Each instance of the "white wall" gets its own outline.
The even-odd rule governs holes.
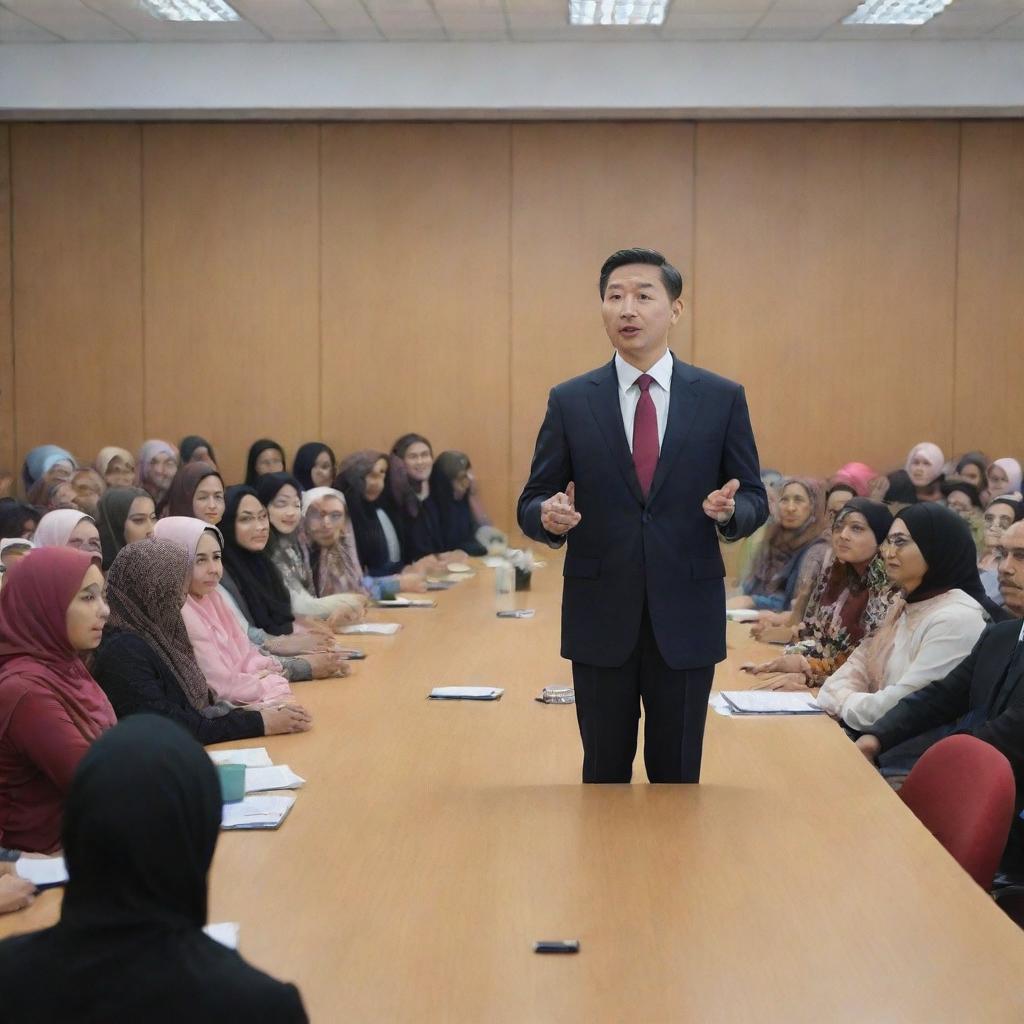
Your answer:
[[[52,44],[0,46],[0,118],[325,118],[674,117],[941,116],[1018,117],[1024,114],[1024,42],[859,42],[626,43]]]

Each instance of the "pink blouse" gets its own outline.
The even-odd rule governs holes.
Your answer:
[[[249,640],[219,592],[215,591],[199,600],[189,594],[181,613],[198,663],[210,687],[219,699],[239,705],[260,705],[291,699],[292,692],[277,659],[265,655]]]

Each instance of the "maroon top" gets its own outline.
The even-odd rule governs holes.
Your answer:
[[[88,568],[99,558],[68,548],[47,548],[34,550],[10,568],[0,595],[0,846],[34,852],[51,852],[59,847],[63,802],[77,764],[94,738],[117,721],[111,705],[67,639],[66,610],[80,588]]]

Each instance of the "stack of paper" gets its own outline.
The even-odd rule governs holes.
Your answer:
[[[273,763],[265,747],[257,747],[255,748],[244,748],[209,751],[209,755],[216,765],[233,764],[244,765],[248,768],[270,767]]]
[[[481,686],[445,686],[443,687],[435,687],[430,693],[430,699],[449,700],[498,700],[504,692],[504,688]]]
[[[726,609],[726,616],[727,620],[737,622],[754,622],[758,621],[760,617],[758,612],[753,609]]]
[[[286,765],[262,767],[247,768],[245,779],[245,792],[249,793],[274,790],[282,790],[297,789],[305,783],[305,779],[297,775]]]
[[[22,856],[15,863],[15,873],[22,878],[33,883],[37,889],[42,889],[66,884],[68,880],[68,874],[63,856],[41,858]]]
[[[389,599],[382,599],[375,602],[378,607],[400,608],[405,607],[436,607],[436,601],[431,599],[415,599],[404,597],[396,597]]]
[[[354,635],[392,635],[398,632],[401,627],[399,623],[362,623],[343,627],[340,632],[343,634]]]
[[[222,805],[222,830],[273,829],[278,828],[290,810],[295,801],[295,797],[290,795],[272,796],[247,796],[241,802]]]
[[[811,697],[803,693],[797,692],[754,690],[752,691],[730,691],[721,693],[721,697],[727,704],[732,714],[737,715],[798,715],[821,714],[822,710]]]

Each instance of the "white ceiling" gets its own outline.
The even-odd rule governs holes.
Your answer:
[[[1024,40],[1024,0],[956,0],[946,11],[924,26],[844,26],[841,22],[859,0],[671,0],[668,17],[661,28],[570,28],[567,23],[567,0],[230,0],[243,20],[229,23],[178,23],[159,20],[140,8],[136,0],[0,0],[0,43],[75,42],[247,42],[394,41],[398,42],[477,41],[571,41],[618,42],[652,39],[696,41],[934,40]]]

